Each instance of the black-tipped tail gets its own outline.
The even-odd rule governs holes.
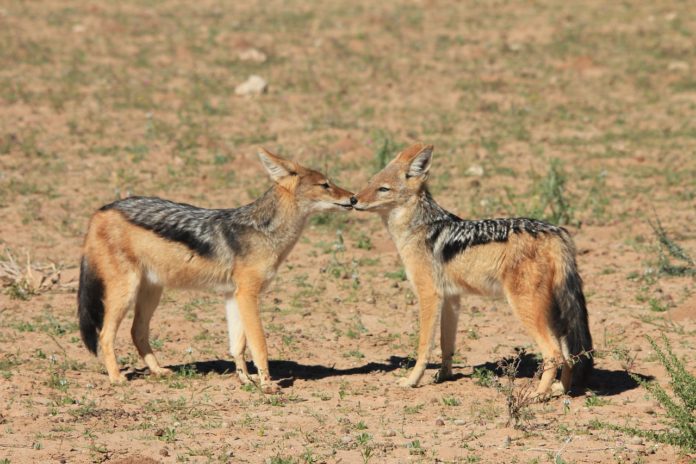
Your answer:
[[[78,313],[79,323],[82,340],[89,351],[96,355],[98,346],[99,333],[103,325],[104,313],[104,306],[103,302],[104,292],[104,283],[90,266],[86,257],[83,257],[81,262],[78,292]]]
[[[563,346],[564,354],[570,357],[573,368],[572,384],[581,387],[585,385],[593,367],[593,348],[592,339],[589,328],[588,315],[585,298],[582,288],[582,281],[572,257],[567,258],[571,261],[566,263],[564,276],[561,286],[555,289],[555,298],[559,314],[559,325],[558,330]]]

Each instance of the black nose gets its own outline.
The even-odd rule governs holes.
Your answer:
[[[353,195],[350,199],[350,201],[351,205],[355,205],[358,201],[356,197],[354,196]]]

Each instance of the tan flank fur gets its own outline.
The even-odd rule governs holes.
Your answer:
[[[322,174],[264,150],[258,155],[275,183],[263,196],[250,205],[230,210],[209,210],[153,198],[131,197],[103,207],[91,217],[84,245],[78,303],[81,329],[86,346],[96,353],[98,345],[111,382],[122,382],[127,379],[120,371],[114,348],[114,341],[119,325],[128,311],[134,309],[135,313],[131,333],[134,344],[151,372],[156,375],[169,374],[170,370],[160,365],[149,343],[150,321],[164,287],[199,289],[225,294],[230,347],[240,380],[245,383],[251,382],[244,354],[247,342],[259,374],[260,387],[266,392],[276,391],[277,387],[270,379],[266,342],[259,312],[259,297],[301,234],[307,217],[315,211],[349,209],[351,193],[335,185]]]
[[[559,365],[563,366],[561,378],[562,388],[567,392],[573,381],[573,362],[583,364],[577,373],[579,384],[586,377],[592,365],[588,355],[592,348],[581,281],[576,268],[574,247],[568,233],[562,228],[530,219],[514,218],[473,221],[463,220],[439,207],[428,191],[427,182],[434,147],[417,144],[405,150],[370,180],[368,185],[351,200],[356,210],[376,212],[380,215],[397,247],[408,277],[418,296],[420,307],[420,333],[415,367],[402,384],[406,386],[416,386],[424,373],[433,344],[436,325],[439,318],[441,329],[442,365],[435,379],[440,381],[451,377],[460,295],[467,293],[505,297],[529,334],[533,337],[544,357],[544,367],[537,394],[549,394]]]

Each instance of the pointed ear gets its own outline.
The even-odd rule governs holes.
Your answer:
[[[285,176],[296,174],[296,170],[294,168],[293,163],[269,152],[268,150],[261,148],[258,153],[259,158],[264,167],[272,179],[272,180],[276,181]]]
[[[432,157],[433,145],[427,145],[420,150],[415,156],[410,163],[408,172],[406,177],[413,177],[426,176],[430,168]]]

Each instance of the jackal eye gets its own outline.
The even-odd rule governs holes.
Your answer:
[[[386,192],[392,190],[388,187],[382,186],[383,187],[379,187],[378,191],[381,192]]]
[[[328,182],[324,182],[324,183],[317,184],[319,185],[323,188],[325,189],[329,189],[330,187],[329,183]]]

